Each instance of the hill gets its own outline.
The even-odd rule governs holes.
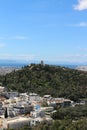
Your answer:
[[[86,71],[87,71],[87,66],[80,66],[76,67],[77,70]]]
[[[47,94],[51,94],[52,96],[59,97],[64,97],[69,98],[73,100],[78,100],[76,99],[87,97],[87,72],[83,72],[76,70],[62,67],[58,66],[53,66],[37,64],[31,64],[30,66],[26,66],[24,67],[20,70],[11,72],[10,74],[6,74],[5,76],[0,76],[0,82],[4,83],[2,84],[6,86],[7,86],[9,90],[13,90],[21,92],[35,92],[41,95]]]

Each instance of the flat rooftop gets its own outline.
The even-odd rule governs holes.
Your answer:
[[[7,118],[7,122],[10,123],[18,122],[27,121],[31,120],[31,118],[23,117],[15,117],[13,118]]]

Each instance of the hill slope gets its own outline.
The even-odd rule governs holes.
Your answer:
[[[20,92],[35,92],[41,95],[47,94],[51,94],[51,95],[56,97],[59,96],[69,98],[75,100],[79,99],[77,98],[87,97],[87,72],[82,72],[77,70],[71,69],[66,68],[57,66],[42,65],[38,64],[37,65],[33,64],[29,65],[31,66],[26,66],[22,68],[23,69],[17,71],[13,71],[12,73],[0,77],[0,82],[1,82],[11,90],[16,90]]]

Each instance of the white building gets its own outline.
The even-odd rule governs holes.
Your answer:
[[[7,92],[6,94],[7,98],[11,98],[18,97],[19,93],[17,92]]]
[[[7,122],[7,128],[10,129],[14,129],[14,130],[22,127],[26,125],[29,125],[30,127],[31,118],[23,117],[14,117],[16,118],[11,118],[9,119],[8,117]]]
[[[35,93],[30,93],[29,96],[29,100],[32,101],[40,101],[41,99],[39,95]]]
[[[43,118],[38,117],[36,118],[31,120],[30,125],[30,126],[34,126],[41,123],[43,120]]]
[[[45,114],[44,110],[40,110],[42,109],[34,111],[33,112],[32,110],[30,114],[32,118],[36,118],[39,117],[43,118],[45,115]]]
[[[20,93],[20,96],[21,100],[29,100],[29,95],[28,97],[27,93]]]
[[[0,93],[4,92],[5,91],[5,87],[0,86]]]

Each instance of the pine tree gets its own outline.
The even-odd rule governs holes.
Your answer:
[[[9,118],[8,117],[7,107],[5,110],[5,116],[4,114],[5,118]]]

